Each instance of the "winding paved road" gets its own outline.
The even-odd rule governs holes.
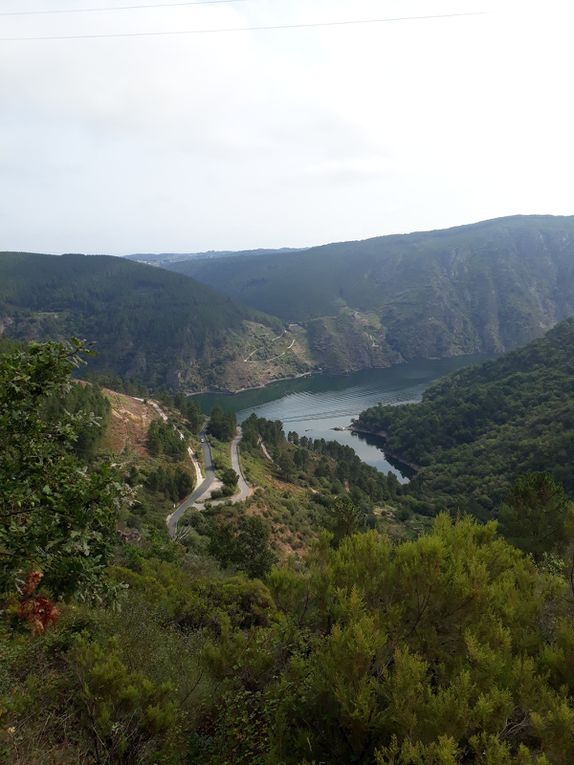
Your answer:
[[[205,467],[205,478],[201,484],[195,488],[193,492],[185,498],[177,508],[166,519],[169,534],[172,539],[176,539],[178,521],[185,512],[208,492],[216,479],[213,463],[211,450],[204,427],[200,434]]]
[[[242,438],[242,430],[238,425],[237,434],[231,443],[231,464],[238,477],[238,493],[234,494],[229,500],[233,503],[245,501],[254,492],[247,482],[242,471],[239,458],[239,444]]]
[[[217,481],[213,466],[211,450],[205,431],[206,425],[201,433],[203,453],[204,457],[206,478],[166,519],[169,536],[173,539],[177,539],[177,529],[178,521],[186,511],[193,507],[201,511],[203,503],[209,501],[209,496],[212,485]],[[227,503],[235,504],[244,501],[253,494],[253,488],[248,484],[242,471],[239,456],[239,444],[242,438],[242,429],[238,426],[236,435],[230,444],[231,464],[238,477],[237,492],[231,497],[225,497],[209,502],[211,506]]]

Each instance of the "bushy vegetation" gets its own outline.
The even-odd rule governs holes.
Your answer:
[[[530,472],[549,472],[572,496],[574,492],[574,473],[571,457],[574,441],[574,320],[568,320],[558,325],[543,338],[494,361],[462,370],[435,384],[424,393],[422,403],[395,407],[379,406],[367,410],[358,417],[358,426],[384,434],[389,452],[419,465],[421,469],[411,489],[433,505],[470,511],[482,517],[491,512],[504,500],[511,484],[522,474]]]
[[[574,550],[574,508],[560,487],[547,473],[520,477],[500,511],[502,538],[496,523],[440,515],[428,531],[411,540],[393,541],[371,523],[361,504],[373,492],[390,490],[387,483],[378,484],[338,445],[285,436],[278,424],[252,418],[246,428],[245,467],[267,481],[246,507],[217,506],[189,515],[182,545],[142,525],[131,544],[114,532],[126,505],[126,488],[103,459],[80,456],[73,446],[84,413],[57,408],[47,414],[46,400],[68,393],[72,368],[81,347],[36,345],[0,356],[0,716],[0,761],[23,765],[276,765],[569,765],[574,759],[574,633],[572,565]],[[268,493],[293,505],[315,502],[314,530],[304,555],[281,561],[272,549],[273,523],[254,514]],[[263,435],[268,440],[273,463],[260,453]],[[292,471],[292,485],[280,475]],[[130,478],[136,492],[138,475]]]
[[[394,546],[375,531],[347,536],[336,549],[322,537],[303,566],[275,568],[264,582],[219,574],[183,563],[178,552],[136,550],[112,571],[117,583],[130,584],[116,611],[75,609],[67,611],[57,629],[36,638],[2,632],[5,658],[0,676],[4,757],[13,762],[54,762],[67,751],[70,762],[228,764],[298,765],[303,762],[411,765],[481,763],[485,765],[569,765],[573,757],[574,679],[571,672],[574,638],[569,584],[559,573],[549,573],[497,536],[495,526],[440,518],[431,534]]]
[[[224,567],[233,566],[254,578],[262,578],[268,574],[276,558],[270,547],[269,532],[268,524],[259,517],[240,516],[232,521],[215,518],[211,520],[210,525],[207,531],[210,540],[208,550],[219,562]]]
[[[153,421],[150,425],[148,431],[147,447],[153,456],[165,455],[175,460],[180,460],[184,458],[187,452],[187,442],[180,432],[174,428],[172,424],[158,419]]]
[[[54,406],[53,402],[74,399],[69,375],[81,361],[82,345],[76,342],[70,347],[57,344],[33,344],[29,348],[4,355],[0,361],[0,598],[6,598],[5,604],[16,598],[15,607],[20,614],[33,613],[40,603],[37,590],[41,581],[53,599],[66,598],[78,592],[87,598],[105,585],[104,570],[112,551],[116,520],[125,492],[119,481],[119,475],[107,461],[99,460],[88,469],[77,454],[78,436],[95,423],[93,413],[80,411],[71,414],[64,406]]]

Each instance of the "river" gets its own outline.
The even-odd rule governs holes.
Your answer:
[[[233,394],[202,394],[195,398],[207,414],[216,403],[236,412],[240,423],[252,413],[271,420],[282,420],[285,432],[294,431],[300,435],[337,441],[351,446],[362,460],[383,472],[393,472],[402,483],[409,480],[409,470],[385,456],[383,441],[377,437],[351,433],[347,428],[351,422],[361,411],[380,402],[391,405],[420,401],[423,392],[433,381],[467,365],[485,360],[486,356],[467,356],[450,359],[416,361],[384,369],[370,369],[346,375],[318,375],[270,384],[264,388]]]

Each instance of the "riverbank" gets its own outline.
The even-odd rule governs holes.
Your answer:
[[[410,461],[388,450],[385,445],[384,453],[386,457],[412,471],[413,475],[420,471],[422,467],[416,463]],[[360,427],[352,423],[348,429],[353,433],[380,438],[384,442],[386,442],[388,438],[388,433],[385,431],[376,431],[362,427]]]
[[[207,387],[199,391],[185,392],[189,396],[219,396],[232,397],[240,394],[265,390],[281,383],[294,382],[305,379],[325,377],[330,380],[335,379],[349,379],[357,376],[386,371],[392,372],[397,370],[400,376],[400,369],[410,369],[413,365],[422,367],[445,366],[447,374],[465,366],[489,360],[493,356],[485,354],[475,354],[441,358],[430,358],[399,362],[383,366],[375,366],[352,370],[336,372],[326,370],[320,367],[315,367],[300,373],[274,378],[259,384],[235,389],[212,387]]]
[[[298,374],[276,378],[275,378],[266,383],[263,383],[259,385],[241,388],[234,391],[225,391],[225,395],[235,395],[246,392],[260,390],[267,388],[277,383],[293,381],[310,377],[313,375],[318,375],[323,374],[323,370],[314,370]]]
[[[270,387],[277,383],[294,381],[310,377],[314,375],[319,375],[324,374],[324,370],[318,369],[302,373],[283,377],[275,378],[259,385],[249,386],[240,388],[233,390],[218,388],[207,388],[203,390],[190,392],[186,393],[187,396],[192,397],[206,395],[210,395],[233,396],[247,392],[262,390]]]

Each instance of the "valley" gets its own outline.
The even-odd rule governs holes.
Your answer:
[[[273,381],[319,373],[336,374],[391,367],[405,362],[502,353],[531,341],[574,312],[574,218],[554,216],[514,216],[451,229],[341,243],[295,251],[223,253],[215,257],[149,257],[120,258],[74,255],[54,256],[25,253],[0,253],[0,336],[17,340],[66,338],[74,335],[92,342],[97,354],[88,360],[88,371],[104,384],[133,392],[183,389],[190,394],[205,391],[237,391],[264,386]]]
[[[53,764],[104,761],[112,765],[199,764],[292,765],[309,762],[403,765],[535,765],[569,764],[574,696],[570,670],[574,630],[572,619],[574,319],[558,320],[570,311],[570,235],[565,221],[485,223],[497,254],[460,231],[412,235],[394,270],[377,243],[374,259],[390,273],[378,282],[358,256],[333,302],[319,300],[297,316],[299,294],[311,287],[305,251],[205,257],[201,269],[254,258],[285,269],[292,259],[302,259],[298,285],[279,275],[293,303],[275,299],[273,315],[179,273],[119,258],[0,254],[0,577],[0,646],[7,658],[0,666],[0,756],[27,765],[54,751]],[[337,271],[336,257],[320,288],[330,290]],[[512,242],[510,255],[500,244],[501,225]],[[428,250],[429,238],[451,243]],[[362,297],[349,297],[361,280]],[[512,260],[524,254],[522,273]]]
[[[557,325],[542,338],[494,360],[461,370],[439,381],[424,392],[420,403],[398,407],[381,404],[366,409],[357,419],[357,425],[364,430],[384,434],[385,445],[393,453],[420,466],[411,489],[427,501],[433,512],[443,509],[465,511],[484,520],[495,514],[507,495],[513,482],[528,473],[543,473],[550,476],[570,494],[574,496],[574,475],[571,468],[574,448],[574,319],[567,319]]]
[[[574,3],[366,0],[135,0],[8,0],[0,5],[0,234],[0,765],[574,765],[574,109],[572,98]]]

